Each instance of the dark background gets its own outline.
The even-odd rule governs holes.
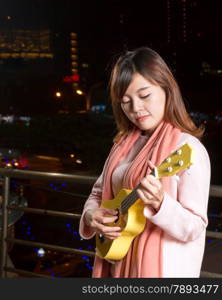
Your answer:
[[[102,1],[78,1],[66,0],[62,1],[42,0],[29,1],[25,0],[0,0],[0,30],[6,30],[6,35],[11,35],[18,30],[33,31],[49,30],[50,40],[50,47],[49,51],[54,57],[50,59],[35,59],[9,58],[0,60],[1,92],[1,110],[6,113],[23,114],[51,114],[56,112],[60,109],[53,98],[56,89],[61,88],[66,94],[67,102],[77,101],[69,90],[69,86],[64,85],[63,79],[66,75],[70,75],[70,32],[77,32],[77,43],[80,84],[86,94],[94,87],[101,96],[106,86],[112,64],[116,57],[124,50],[142,46],[150,46],[160,53],[169,64],[181,86],[182,91],[190,109],[208,112],[221,111],[221,91],[220,87],[222,63],[221,24],[220,1],[165,0],[147,1]],[[69,112],[74,112],[80,108],[69,103],[68,108]],[[22,49],[6,49],[2,46],[0,51],[18,52]],[[102,101],[97,94],[94,98],[94,102],[107,101],[104,95]],[[23,51],[27,47],[27,42],[23,47]],[[87,68],[83,68],[83,64],[87,64]],[[8,89],[7,94],[5,88],[5,85]]]
[[[115,60],[123,51],[146,45],[157,51],[169,65],[179,84],[189,113],[197,125],[203,124],[206,129],[202,141],[208,151],[211,160],[212,172],[211,183],[221,185],[222,119],[222,34],[221,1],[187,0],[157,0],[149,1],[101,0],[87,1],[63,0],[59,1],[47,0],[0,0],[0,139],[1,167],[5,167],[15,159],[7,153],[18,153],[18,167],[46,171],[98,175],[101,171],[116,132],[107,88],[111,69]],[[85,199],[79,197],[78,192],[88,196],[91,187],[52,181],[45,183],[28,179],[22,182],[12,181],[12,193],[23,190],[23,194],[29,206],[32,207],[81,213]],[[86,256],[63,255],[57,251],[46,250],[44,257],[39,256],[37,249],[15,245],[9,254],[15,267],[58,277],[90,277],[93,261]],[[78,234],[78,221],[42,216],[39,223],[39,215],[25,214],[15,225],[15,237],[28,240],[62,244],[68,246],[91,250],[95,247],[92,241],[82,241]],[[221,219],[222,208],[220,199],[211,197],[209,203],[209,230],[221,231],[222,225]],[[220,241],[212,242],[208,239],[208,248],[213,250],[212,255],[206,256],[204,270],[220,273],[221,267],[215,259],[215,250]],[[74,160],[69,154],[75,155]]]

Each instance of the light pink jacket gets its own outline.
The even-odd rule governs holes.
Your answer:
[[[164,230],[163,243],[163,269],[162,271],[163,277],[199,277],[203,256],[205,244],[206,228],[208,223],[207,214],[207,210],[209,194],[210,180],[210,162],[208,154],[202,143],[196,138],[186,133],[182,132],[178,147],[187,142],[191,144],[195,152],[195,158],[194,163],[190,168],[171,177],[172,191],[171,196],[166,193],[160,209],[155,215],[146,205],[144,209],[144,215],[152,222]],[[88,209],[95,208],[100,206],[102,189],[103,172],[94,185],[91,193],[85,204],[80,223],[79,231],[83,239],[91,239],[95,234],[84,222],[84,214]]]

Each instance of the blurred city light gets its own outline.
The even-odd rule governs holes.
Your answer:
[[[105,111],[106,107],[106,105],[104,104],[98,104],[96,105],[92,105],[91,110],[93,113],[100,113]]]
[[[56,94],[55,94],[57,98],[61,98],[62,95],[61,92],[56,92]]]
[[[37,254],[39,257],[43,257],[45,254],[45,250],[43,248],[39,248],[37,252]]]
[[[79,89],[77,89],[76,92],[78,95],[83,95],[83,91]]]

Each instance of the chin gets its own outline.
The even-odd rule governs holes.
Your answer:
[[[136,126],[138,127],[138,128],[144,131],[148,131],[152,130],[153,126],[150,126],[150,124],[148,125],[144,124],[140,124]]]
[[[135,124],[139,129],[144,131],[151,132],[155,131],[155,130],[159,125],[161,123],[157,123],[153,122],[153,123],[147,120],[147,122],[143,122]]]

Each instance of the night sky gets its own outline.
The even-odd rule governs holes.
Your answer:
[[[144,44],[148,41],[155,44],[155,42],[161,39],[163,43],[166,32],[167,12],[166,13],[167,0],[147,1],[144,5],[144,1],[138,1],[112,0],[108,1],[100,0],[88,1],[84,0],[80,1],[70,0],[57,1],[49,0],[0,0],[0,15],[1,25],[4,24],[4,17],[8,15],[12,16],[12,23],[14,27],[37,28],[53,27],[59,29],[75,29],[86,39],[93,35],[94,41],[98,41],[102,38],[116,42],[120,36],[124,38],[124,42],[131,46]],[[185,0],[188,4],[194,2],[197,8],[192,22],[199,28],[200,35],[206,43],[206,48],[214,50],[221,48],[221,35],[222,31],[220,1],[214,0],[195,0],[197,1]],[[182,2],[180,0],[171,2]]]
[[[112,0],[108,1],[100,0],[88,1],[84,0],[80,1],[68,0],[59,1],[47,0],[0,0],[0,28],[25,29],[42,29],[49,28],[55,33],[66,35],[71,31],[78,32],[79,52],[82,60],[90,64],[91,70],[91,79],[92,85],[107,78],[113,61],[123,50],[130,49],[140,46],[150,46],[159,52],[172,68],[177,70],[176,76],[186,97],[190,97],[189,89],[197,96],[193,102],[195,109],[201,108],[208,109],[206,98],[204,102],[199,98],[205,95],[215,93],[213,109],[222,109],[220,102],[222,95],[220,91],[221,79],[212,80],[208,84],[198,83],[198,79],[194,75],[200,73],[201,62],[206,61],[213,67],[217,69],[222,68],[222,27],[220,1],[181,0],[175,1],[160,0],[150,1],[138,1]],[[182,42],[181,16],[175,7],[183,2],[187,4],[187,28],[188,40],[186,44]],[[167,9],[168,2],[171,2],[171,43],[167,41],[168,14]],[[61,52],[61,62],[67,54],[62,52],[64,48],[63,42],[56,44]],[[5,16],[11,16],[11,20],[7,20]]]

